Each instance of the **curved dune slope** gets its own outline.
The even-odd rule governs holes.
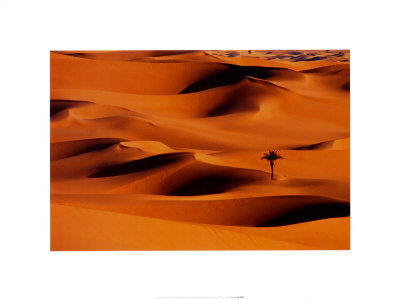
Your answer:
[[[184,89],[181,93],[189,93],[203,90],[231,84],[238,82],[246,77],[251,77],[261,79],[275,79],[298,80],[302,80],[304,76],[300,73],[290,69],[280,68],[272,68],[256,66],[240,66],[236,65],[226,64],[227,69],[211,75],[196,82],[190,85]]]
[[[229,250],[292,249],[350,249],[350,106],[349,99],[350,79],[349,52],[342,50],[303,50],[256,51],[51,51],[50,149],[51,169],[51,250]],[[268,161],[259,158],[269,149],[277,149],[284,158],[276,162],[273,181]]]
[[[68,55],[76,57],[83,58],[98,60],[119,61],[131,61],[151,57],[159,57],[170,56],[194,52],[185,50],[179,51],[174,50],[170,51],[163,51],[145,50],[142,51],[86,51],[82,52],[66,51],[57,51],[57,53]]]

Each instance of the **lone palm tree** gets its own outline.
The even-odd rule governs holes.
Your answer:
[[[274,162],[279,159],[283,159],[283,157],[278,154],[277,151],[278,150],[268,150],[268,153],[264,153],[264,156],[260,159],[266,159],[270,162],[271,172],[271,180],[273,180],[273,170]]]

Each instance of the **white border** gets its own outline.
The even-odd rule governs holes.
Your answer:
[[[156,296],[243,296],[247,299],[289,299],[293,300],[324,299],[398,299],[399,244],[398,155],[399,101],[399,61],[396,44],[399,24],[394,2],[384,0],[377,3],[342,1],[194,1],[12,1],[0,0],[1,52],[0,74],[1,90],[1,195],[0,226],[1,230],[0,299],[152,299]],[[49,83],[49,50],[68,49],[332,49],[351,49],[351,129],[352,251],[174,252],[49,252],[49,119],[48,115]]]

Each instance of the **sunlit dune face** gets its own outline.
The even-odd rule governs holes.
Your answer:
[[[50,78],[51,250],[259,250],[350,249],[350,50],[175,50],[167,51],[149,50],[145,51],[54,51],[50,53],[51,71]]]

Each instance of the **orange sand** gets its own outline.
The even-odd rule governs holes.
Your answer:
[[[350,249],[350,73],[349,52],[343,50],[283,51],[154,51],[55,51],[50,54],[51,66],[51,250],[179,250]],[[277,149],[284,159],[277,161],[274,171],[275,180],[271,181],[269,163],[259,159],[267,149]]]

